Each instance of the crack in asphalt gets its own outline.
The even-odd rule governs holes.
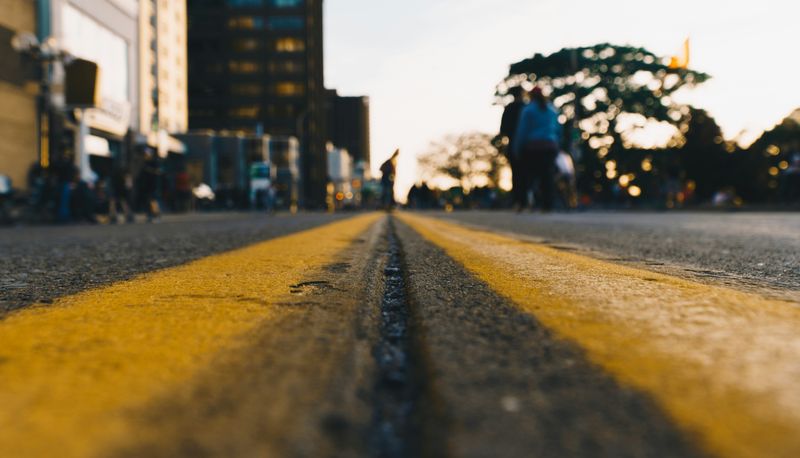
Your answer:
[[[379,335],[374,350],[376,373],[373,397],[373,416],[370,434],[370,446],[372,457],[391,458],[426,456],[443,456],[438,440],[430,441],[436,434],[426,434],[426,426],[431,423],[430,414],[424,406],[429,403],[432,396],[429,386],[425,381],[428,375],[421,352],[422,348],[421,337],[415,330],[413,312],[406,293],[406,282],[400,243],[395,231],[394,223],[391,218],[387,225],[388,250],[386,264],[384,268],[384,292],[380,306]]]

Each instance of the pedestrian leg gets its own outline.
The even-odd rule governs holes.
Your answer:
[[[533,173],[532,169],[531,156],[528,151],[524,151],[522,157],[517,159],[517,176],[518,174],[517,186],[514,190],[514,198],[517,211],[521,211],[529,206],[529,197],[528,195],[533,183]]]
[[[553,149],[540,149],[535,156],[536,165],[534,167],[536,175],[538,179],[540,192],[542,203],[541,207],[543,211],[551,211],[553,207],[555,180],[555,159],[558,152]]]

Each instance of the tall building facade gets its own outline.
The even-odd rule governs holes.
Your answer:
[[[65,132],[72,131],[71,135],[81,140],[75,143],[75,149],[83,152],[72,154],[82,157],[103,158],[105,172],[100,175],[107,175],[110,161],[120,161],[129,155],[132,143],[130,134],[139,132],[139,64],[139,0],[49,0],[48,8],[41,11],[40,34],[53,38],[58,45],[71,55],[97,63],[99,70],[99,106],[84,111],[85,121],[80,127],[74,125],[71,119]],[[64,105],[63,94],[55,92],[53,107],[59,112],[72,111]],[[55,71],[55,86],[64,85],[63,72]],[[100,173],[101,169],[91,165],[94,171]]]
[[[0,140],[0,173],[10,177],[15,188],[25,189],[26,185],[26,175],[29,168],[38,160],[37,117],[35,86],[31,87],[28,82],[34,80],[36,76],[34,70],[18,52],[11,47],[12,37],[20,32],[32,32],[36,30],[36,17],[35,4],[29,0],[0,0],[0,76]]]
[[[139,52],[141,65],[140,72],[140,124],[142,133],[148,136],[148,144],[163,142],[164,133],[182,133],[188,131],[188,74],[187,37],[187,0],[140,0],[139,30],[140,36]]]
[[[309,207],[323,207],[326,192],[325,103],[323,64],[322,0],[189,0],[189,125],[192,130],[203,129],[240,131],[249,133],[299,137],[301,143],[301,162],[304,204]]]
[[[338,147],[347,149],[355,163],[362,163],[368,168],[370,161],[370,124],[369,97],[363,96],[341,96],[334,90],[327,90],[326,102],[327,106],[327,139]]]

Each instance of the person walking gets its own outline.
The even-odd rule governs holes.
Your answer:
[[[124,168],[118,168],[112,172],[111,183],[110,216],[110,220],[111,224],[118,223],[121,216],[124,217],[125,222],[131,223],[135,220],[132,207],[133,183],[133,178],[130,172]]]
[[[521,172],[520,183],[520,188],[514,190],[515,202],[518,212],[528,206],[528,192],[533,186],[534,182],[538,181],[540,187],[541,207],[544,212],[552,210],[553,202],[555,167],[555,160],[558,153],[561,136],[561,127],[556,109],[544,94],[541,88],[537,86],[530,92],[531,102],[523,108],[518,124],[512,149],[518,163],[518,168]]]
[[[160,206],[158,200],[158,190],[161,173],[159,162],[153,151],[148,149],[145,153],[144,165],[141,171],[140,176],[141,190],[147,216],[147,222],[157,222],[160,218]]]
[[[394,197],[394,185],[397,161],[399,154],[399,149],[397,149],[390,158],[383,163],[380,168],[381,174],[381,205],[386,211],[390,211],[394,206],[395,202]]]
[[[508,89],[508,94],[514,97],[513,101],[508,104],[504,109],[501,121],[499,136],[500,141],[498,147],[507,158],[512,174],[512,190],[515,198],[514,203],[517,204],[516,197],[518,190],[522,188],[520,181],[522,173],[518,165],[519,162],[512,150],[512,146],[516,136],[516,132],[519,122],[520,115],[525,105],[524,92],[521,86],[516,86]]]

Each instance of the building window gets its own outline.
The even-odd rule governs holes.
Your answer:
[[[280,105],[276,106],[274,111],[277,116],[284,117],[293,117],[297,115],[297,110],[295,106],[290,104]]]
[[[289,97],[294,96],[301,96],[305,94],[305,88],[303,84],[295,82],[280,82],[275,84],[275,91],[276,95],[281,96]]]
[[[243,38],[241,39],[237,39],[232,42],[232,49],[237,52],[250,52],[258,50],[260,47],[260,41],[255,39],[249,38]]]
[[[227,5],[230,7],[259,7],[264,6],[266,0],[226,0]]]
[[[194,109],[190,110],[190,116],[193,117],[211,117],[215,114],[213,110],[209,109]],[[157,120],[156,122],[155,120],[156,124],[157,126]]]
[[[201,67],[203,72],[209,74],[213,74],[220,75],[223,71],[223,67],[221,63],[217,62],[206,62],[204,66],[197,65],[195,64],[196,67]]]
[[[234,84],[230,87],[230,91],[232,95],[243,96],[259,96],[263,94],[263,86],[259,84],[247,83],[242,83],[240,84]]]
[[[303,40],[296,38],[285,37],[287,38],[278,38],[275,43],[275,47],[276,51],[281,52],[301,52],[305,50],[305,44]]]
[[[236,16],[228,19],[228,28],[232,29],[255,30],[264,28],[264,18],[260,17],[246,16]]]
[[[251,74],[256,73],[261,71],[261,66],[257,62],[241,60],[228,61],[228,68],[231,73],[238,74]]]
[[[258,118],[260,110],[258,106],[241,106],[239,107],[235,107],[228,110],[228,115],[231,117],[253,119]]]
[[[271,6],[278,8],[287,8],[298,7],[303,5],[303,0],[270,0]]]
[[[276,17],[271,17],[267,19],[268,28],[271,30],[300,30],[304,28],[304,18],[297,16],[278,16]]]
[[[288,60],[286,61],[271,61],[269,64],[269,69],[271,73],[275,74],[279,74],[290,75],[299,74],[303,72],[303,65],[301,62]]]

